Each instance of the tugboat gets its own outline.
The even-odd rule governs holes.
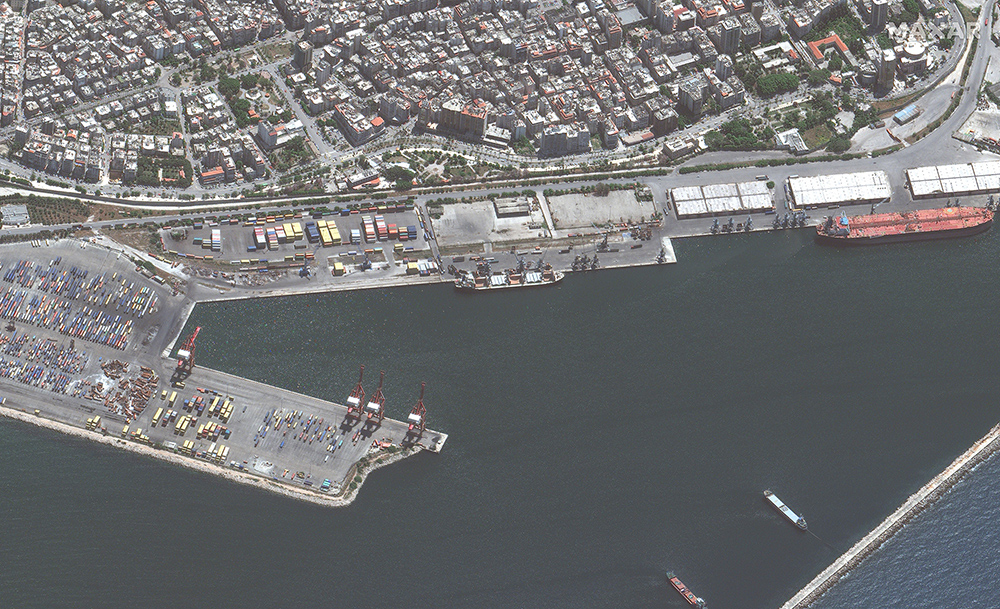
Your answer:
[[[693,593],[679,580],[673,572],[667,572],[666,575],[667,579],[671,584],[685,599],[689,604],[703,609],[706,605],[704,600]]]

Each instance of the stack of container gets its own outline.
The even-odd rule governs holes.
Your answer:
[[[362,229],[364,233],[364,238],[366,242],[375,242],[377,239],[375,223],[370,216],[362,217]]]
[[[287,239],[283,226],[279,224],[275,227],[276,237],[278,243],[286,243]]]
[[[272,250],[277,248],[279,243],[277,233],[275,228],[270,227],[266,228],[266,233],[268,248]]]
[[[359,229],[351,229],[351,236],[350,240],[351,244],[361,244],[361,235]]]
[[[383,215],[376,215],[374,218],[375,227],[377,235],[378,240],[388,240],[389,236],[388,228]]]
[[[265,229],[262,227],[256,227],[254,230],[254,249],[259,250],[264,250],[267,246],[267,240],[265,236]],[[247,251],[253,251],[249,247]]]
[[[415,224],[407,227],[406,231],[407,235],[407,240],[417,240],[417,230]]]
[[[320,233],[318,228],[316,222],[307,222],[305,227],[307,240],[311,243],[316,243],[320,241]]]
[[[211,247],[212,251],[217,252],[221,251],[221,229],[212,229],[211,234]]]

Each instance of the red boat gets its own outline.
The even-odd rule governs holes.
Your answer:
[[[666,577],[671,584],[687,601],[690,605],[705,608],[705,601],[694,594],[679,580],[673,572],[667,572]]]
[[[988,230],[993,222],[993,212],[987,208],[973,207],[947,207],[934,209],[855,216],[828,217],[825,222],[817,227],[816,239],[819,243],[831,245],[862,245],[971,236]]]

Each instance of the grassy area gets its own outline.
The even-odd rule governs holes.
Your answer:
[[[884,113],[891,111],[896,108],[903,106],[923,95],[927,90],[922,90],[915,93],[902,97],[885,100],[879,100],[872,102],[872,107],[880,116]]]
[[[313,153],[310,146],[306,146],[304,139],[300,136],[292,139],[284,148],[276,150],[269,155],[269,159],[274,167],[275,171],[283,172],[298,165],[306,163],[314,157]]]
[[[292,54],[292,44],[289,42],[279,42],[267,45],[266,45],[260,49],[259,53],[266,63],[270,63],[282,59],[290,57]]]
[[[804,141],[809,149],[816,149],[825,145],[832,138],[832,133],[826,124],[820,124],[801,133]]]
[[[23,204],[27,207],[31,223],[48,225],[79,222],[85,221],[90,216],[90,209],[88,205],[76,200],[62,198],[40,197],[32,194],[26,195],[17,194],[6,197],[0,198],[0,203],[7,205]]]
[[[835,32],[844,44],[853,49],[864,35],[864,27],[855,15],[844,4],[835,8],[823,19],[821,23],[814,26],[804,39],[808,41],[815,41],[826,37],[830,31]]]
[[[975,22],[980,12],[980,8],[978,7],[972,9],[961,2],[956,0],[957,6],[966,23],[971,23]]]

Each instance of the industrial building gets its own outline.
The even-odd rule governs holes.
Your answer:
[[[873,203],[887,199],[892,195],[887,174],[883,171],[871,171],[843,174],[823,175],[807,177],[793,176],[787,180],[787,191],[788,199],[794,207],[801,209],[811,209],[833,205]]]
[[[761,181],[746,182],[672,188],[670,195],[679,219],[774,211],[775,207],[772,195],[766,184]]]
[[[981,194],[1000,191],[1000,161],[985,161],[980,162],[911,168],[906,171],[907,179],[914,198],[932,198],[948,196]]]

